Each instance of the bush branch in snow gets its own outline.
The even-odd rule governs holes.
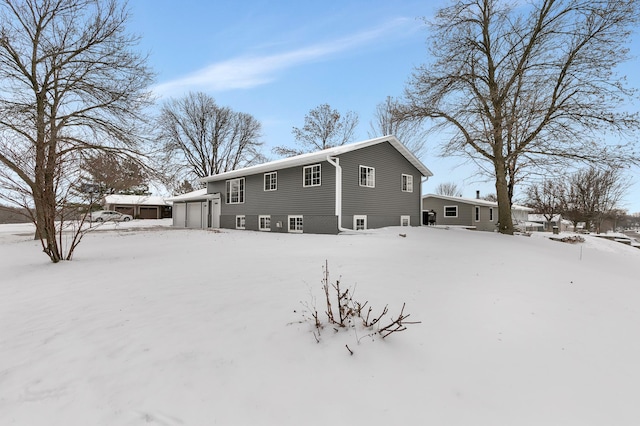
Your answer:
[[[322,287],[325,297],[327,322],[337,333],[342,329],[353,329],[357,334],[357,327],[370,332],[366,336],[373,336],[378,335],[384,339],[393,333],[406,330],[408,324],[417,324],[421,321],[405,321],[411,314],[404,314],[405,305],[404,303],[399,315],[395,318],[389,319],[385,317],[389,312],[387,304],[379,314],[374,314],[371,305],[365,310],[369,302],[360,303],[353,298],[354,292],[349,289],[341,289],[339,279],[334,284],[330,281],[328,264],[326,260],[323,269]],[[324,325],[320,319],[315,304],[315,299],[312,295],[312,303],[302,302],[308,315],[303,316],[306,321],[313,321],[315,329],[313,333],[316,341],[320,342],[320,333]],[[347,346],[348,351],[353,354],[352,350]]]

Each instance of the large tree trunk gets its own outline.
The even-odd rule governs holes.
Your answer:
[[[511,204],[509,196],[509,187],[507,182],[506,171],[503,163],[496,162],[495,166],[496,176],[496,193],[498,205],[498,229],[500,233],[512,235],[514,231],[511,210]]]
[[[46,131],[45,116],[46,95],[40,91],[36,96],[36,109],[37,113],[36,122],[37,130],[36,143],[35,184],[33,190],[34,201],[37,219],[36,226],[36,232],[39,236],[45,253],[49,256],[52,262],[56,263],[61,260],[60,250],[57,244],[55,224],[56,214],[56,197],[55,184],[56,152],[55,135],[54,130]]]
[[[53,179],[44,176],[49,173],[45,172],[36,175],[36,187],[33,192],[36,215],[36,234],[40,238],[44,252],[49,256],[52,262],[56,263],[62,260],[60,250],[57,243],[55,222],[56,218],[56,208],[55,191],[53,185]]]

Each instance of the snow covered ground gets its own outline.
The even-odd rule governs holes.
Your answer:
[[[167,220],[109,224],[84,238],[72,261],[54,265],[42,254],[29,225],[0,225],[0,424],[5,425],[419,425],[640,425],[640,340],[638,334],[640,319],[640,249],[586,235],[584,244],[569,244],[548,240],[548,234],[509,237],[493,233],[437,228],[388,228],[355,235],[295,235],[226,230],[219,232],[172,229]],[[389,316],[398,315],[403,303],[416,324],[383,340],[353,331],[338,333],[325,327],[317,344],[311,323],[303,321],[304,306],[314,303],[322,311],[321,278],[325,258],[333,279],[355,290],[357,300],[368,301],[376,313],[389,303]]]

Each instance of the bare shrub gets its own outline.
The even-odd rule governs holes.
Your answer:
[[[325,326],[332,327],[336,333],[342,330],[351,330],[355,332],[358,344],[363,337],[372,337],[379,336],[383,339],[394,333],[407,330],[407,325],[420,323],[420,321],[406,321],[410,314],[404,314],[405,306],[404,302],[398,317],[390,317],[387,304],[380,313],[376,314],[371,306],[368,306],[368,301],[362,303],[354,299],[354,290],[342,287],[339,279],[332,283],[330,279],[328,264],[326,260],[323,269],[323,277],[321,281],[325,304],[326,323],[321,320],[316,305],[316,299],[311,294],[311,302],[301,302],[304,307],[303,316],[304,320],[313,323],[313,334],[317,342],[320,342],[321,333]],[[364,330],[365,335],[358,337],[358,330]],[[347,346],[349,353],[353,356],[353,351]]]

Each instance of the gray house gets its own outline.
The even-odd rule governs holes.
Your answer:
[[[419,226],[421,221],[421,179],[433,175],[394,135],[378,138],[214,175],[201,179],[206,185],[206,191],[173,198],[174,226],[185,227],[242,229],[272,232],[322,233],[333,234],[348,230],[361,230],[391,226]]]
[[[459,226],[478,230],[489,231],[495,231],[497,228],[498,214],[498,203],[476,198],[468,198],[431,194],[427,194],[422,198],[423,218],[423,224],[428,224],[429,217],[434,217],[434,225]],[[512,205],[512,218],[516,226],[527,223],[528,214],[534,210],[524,206]]]

